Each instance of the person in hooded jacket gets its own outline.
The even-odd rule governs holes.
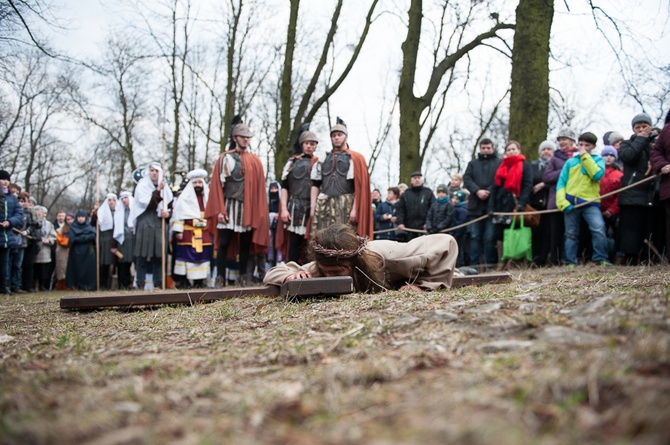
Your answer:
[[[70,227],[68,238],[69,251],[66,278],[66,285],[69,289],[92,290],[96,290],[96,229],[91,225],[86,211],[80,209],[75,216],[75,220]]]

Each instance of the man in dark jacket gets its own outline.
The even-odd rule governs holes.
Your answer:
[[[656,193],[658,180],[654,179],[621,192],[619,197],[620,217],[620,249],[626,256],[627,261],[636,263],[641,260],[649,257],[644,240],[649,240],[660,252],[664,248],[664,229],[662,223],[664,216]],[[652,119],[647,113],[640,113],[632,119],[633,134],[630,139],[620,143],[619,158],[623,165],[623,175],[620,186],[625,187],[643,180],[654,174],[649,166],[651,143],[657,135],[652,129]]]
[[[494,183],[495,175],[501,161],[496,155],[493,143],[490,139],[481,139],[479,146],[479,153],[477,158],[469,162],[464,175],[465,188],[470,192],[468,208],[468,216],[471,221],[487,214],[488,202],[490,190]],[[491,218],[488,218],[469,225],[470,241],[470,260],[469,264],[475,266],[480,264],[480,257],[483,250],[486,263],[493,267],[498,261],[495,240],[495,231]]]
[[[0,170],[0,292],[8,295],[12,293],[10,287],[8,261],[10,249],[15,245],[15,235],[13,229],[23,223],[23,218],[22,209],[18,202],[17,198],[9,192],[10,174],[4,170]]]
[[[416,231],[426,230],[425,224],[427,215],[430,208],[436,200],[435,196],[430,188],[424,187],[424,179],[420,171],[416,171],[411,174],[411,187],[406,190],[401,196],[398,202],[397,213],[397,226],[398,230],[412,229],[414,230],[405,232],[405,241],[408,241],[424,234]]]

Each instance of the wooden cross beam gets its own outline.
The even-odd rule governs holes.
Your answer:
[[[304,296],[335,296],[347,294],[354,292],[352,277],[322,277],[315,278],[292,280],[288,281],[281,286],[266,286],[239,288],[207,289],[197,289],[182,291],[121,293],[115,294],[97,295],[63,296],[60,301],[60,309],[80,310],[97,309],[109,307],[126,307],[147,306],[169,304],[190,304],[220,300],[253,295],[260,296],[285,296],[289,297]],[[453,277],[452,288],[478,284],[496,284],[510,282],[513,278],[507,273],[491,274],[460,276]]]
[[[147,292],[124,293],[99,295],[65,296],[60,299],[60,308],[74,310],[103,308],[108,307],[128,307],[169,304],[189,304],[234,298],[251,295],[264,296],[336,296],[353,292],[353,281],[351,277],[329,277],[292,280],[280,286],[266,286],[239,288],[207,289],[193,289],[185,291]]]

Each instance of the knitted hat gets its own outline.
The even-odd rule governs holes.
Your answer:
[[[448,191],[447,185],[443,184],[438,185],[436,192],[442,192],[447,193]]]
[[[651,126],[652,124],[652,120],[650,116],[646,113],[642,112],[644,113],[637,114],[632,120],[631,126],[633,127],[638,123],[646,123]]]
[[[299,139],[299,144],[301,144],[306,141],[310,141],[318,143],[319,142],[317,136],[312,132],[308,130],[301,133]]]
[[[612,131],[608,136],[608,140],[606,142],[604,139],[604,144],[607,145],[613,145],[624,140],[624,138],[622,134],[616,131]]]
[[[562,138],[567,138],[573,140],[571,141],[576,141],[575,135],[574,134],[571,130],[567,128],[563,128],[558,132],[557,139]]]
[[[610,145],[605,145],[600,154],[603,157],[607,155],[611,155],[615,157],[615,160],[618,160],[618,153],[616,149],[612,146]]]
[[[553,151],[557,150],[556,149],[556,144],[553,142],[548,140],[544,140],[539,146],[538,151],[541,155],[542,150],[545,148],[549,148]]]
[[[464,202],[467,196],[467,195],[464,191],[460,190],[457,190],[451,194],[451,198],[452,198],[456,197],[461,203]]]
[[[5,180],[11,180],[10,174],[8,171],[4,170],[0,170],[0,179]]]

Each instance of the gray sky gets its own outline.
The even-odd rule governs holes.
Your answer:
[[[574,122],[584,123],[587,128],[573,128],[574,132],[592,131],[600,137],[605,131],[616,130],[625,135],[630,134],[630,118],[642,110],[632,100],[623,98],[623,85],[613,50],[609,48],[603,34],[597,30],[586,0],[568,1],[571,11],[567,11],[564,1],[555,1],[556,12],[552,29],[551,49],[556,59],[551,61],[550,85],[579,110]],[[384,13],[374,25],[359,63],[333,99],[331,110],[344,118],[349,126],[351,146],[369,156],[369,141],[375,139],[381,107],[396,88],[400,57],[400,45],[405,37],[402,12],[406,10],[406,1],[381,2],[380,8],[392,4],[399,16]],[[611,0],[601,2],[607,13],[622,24],[624,50],[639,59],[648,58],[670,65],[670,27],[668,23],[668,2],[664,0],[640,0],[633,7],[629,1]],[[117,2],[106,1],[104,6],[97,0],[61,0],[62,8],[58,15],[69,21],[70,30],[55,38],[56,45],[73,56],[95,55],[109,28],[118,25],[120,17],[109,7]],[[482,100],[494,102],[509,84],[510,65],[502,56],[486,50],[478,50],[479,64],[488,59],[494,62],[491,70],[481,69],[468,89],[451,97],[444,121],[445,128],[457,128],[468,124],[464,116],[476,110]],[[328,19],[334,1],[308,0],[302,6],[303,16],[313,17],[315,21]],[[288,10],[287,1],[272,0],[275,9],[271,11],[278,24],[277,30],[268,30],[268,35],[282,37]],[[373,182],[380,187],[385,187],[395,168],[391,157],[391,166],[374,172]],[[319,150],[328,149],[327,122],[323,119],[314,125],[322,140]],[[206,16],[207,9],[220,3],[216,0],[193,2],[201,15]],[[514,11],[509,2],[501,2],[501,19],[514,20]],[[429,183],[446,182],[447,172],[429,175]],[[613,42],[617,36],[606,19],[600,24]],[[362,5],[348,7],[347,13],[366,8],[367,2]],[[397,147],[397,129],[391,142]],[[360,31],[362,19],[358,20],[355,32]]]

